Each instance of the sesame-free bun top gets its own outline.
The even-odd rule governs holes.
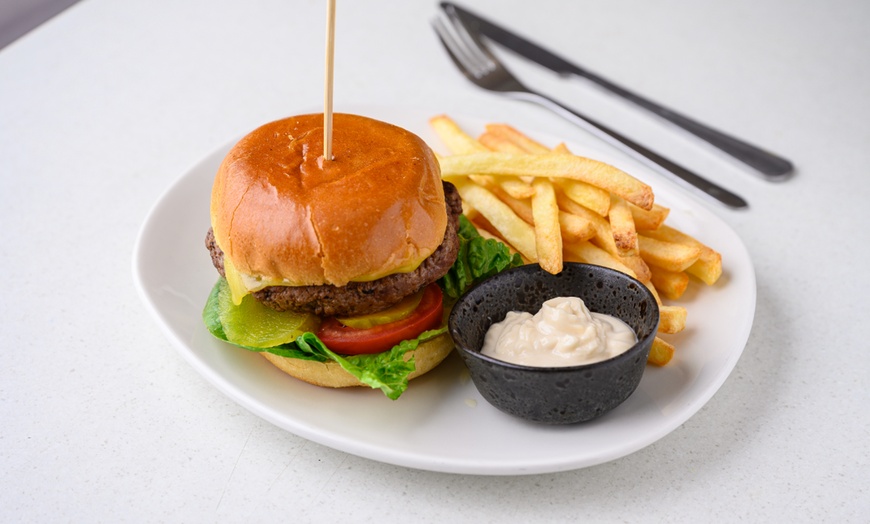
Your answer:
[[[285,280],[287,285],[345,285],[351,281],[369,281],[397,272],[412,271],[442,243],[447,223],[445,201],[438,163],[432,151],[419,137],[399,127],[357,115],[333,114],[332,161],[323,161],[323,114],[309,114],[282,119],[265,125],[248,134],[231,149],[220,166],[214,182],[211,201],[211,219],[216,242],[239,272],[272,280]]]

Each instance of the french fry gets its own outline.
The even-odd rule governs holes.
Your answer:
[[[553,274],[561,272],[563,266],[562,251],[562,238],[559,217],[559,209],[556,201],[555,192],[549,180],[542,178],[536,179],[532,183],[535,193],[531,200],[531,206],[533,215],[538,262],[542,268]]]
[[[669,363],[675,352],[675,347],[659,337],[655,337],[652,344],[647,363],[658,366],[663,366]]]
[[[697,261],[701,253],[700,247],[655,239],[642,235],[638,236],[641,257],[649,264],[657,266],[675,272],[684,271]]]
[[[495,177],[488,175],[483,175],[469,174],[468,179],[482,186],[491,185],[497,183]]]
[[[489,236],[497,239],[512,249],[514,249],[505,239],[501,237],[499,233],[491,223],[481,214],[474,209],[473,217],[469,216],[468,218],[479,232],[486,231]]]
[[[504,189],[497,185],[489,188],[499,199],[507,205],[521,218],[529,224],[534,226],[534,219],[530,199],[522,199],[516,198],[508,194]]]
[[[489,152],[490,150],[462,130],[455,121],[446,115],[438,115],[429,120],[430,125],[448,149],[453,154],[464,154]],[[477,183],[482,185],[495,182],[494,177],[475,174],[469,174],[469,178]],[[444,157],[438,156],[439,164]]]
[[[628,202],[628,205],[635,223],[636,230],[643,231],[657,230],[665,221],[670,211],[667,207],[654,203],[652,210],[644,210]]]
[[[559,210],[559,219],[562,235],[565,240],[576,242],[592,239],[595,235],[595,228],[591,222],[581,217]]]
[[[662,333],[672,334],[681,332],[685,328],[687,316],[687,311],[685,307],[679,306],[659,305],[660,315],[660,321],[658,331]]]
[[[603,217],[607,216],[609,211],[611,201],[609,192],[584,182],[573,180],[562,179],[557,181],[563,193],[569,198],[580,204]],[[559,154],[573,154],[563,142],[554,147],[552,151]]]
[[[611,216],[609,222],[603,218],[599,218],[590,210],[584,206],[578,206],[564,194],[559,202],[567,209],[584,217],[592,222],[596,229],[596,236],[592,241],[618,259],[622,264],[631,269],[633,276],[645,284],[650,280],[650,272],[645,262],[640,258],[636,233],[633,229],[633,220],[627,212],[624,200],[617,196],[608,194],[608,198],[611,199],[610,212]],[[613,209],[614,204],[617,209],[615,213]]]
[[[518,253],[522,260],[523,264],[533,263],[516,250],[510,243],[500,236],[493,226],[481,215],[479,215],[472,223],[481,236],[487,239],[494,239],[504,244],[512,255]]]
[[[629,255],[623,256],[619,255],[618,257],[622,263],[631,268],[635,274],[636,278],[643,283],[647,283],[651,281],[651,271],[649,267],[640,255]]]
[[[557,202],[560,207],[567,212],[585,219],[591,223],[595,231],[595,236],[593,240],[597,245],[612,255],[618,258],[619,253],[614,241],[610,223],[605,219],[581,205],[573,201],[560,192],[557,192]]]
[[[462,199],[466,201],[482,215],[502,237],[527,259],[533,261],[537,261],[535,234],[533,227],[516,215],[511,208],[501,201],[490,191],[481,186],[469,182],[457,181],[456,186]]]
[[[624,264],[616,257],[588,241],[573,243],[563,243],[563,256],[565,261],[577,262],[598,265],[610,268],[636,278],[633,270]]]
[[[603,217],[607,216],[609,212],[611,204],[610,192],[581,181],[565,179],[560,179],[555,181],[564,194],[570,199]]]
[[[490,150],[467,134],[460,128],[456,122],[446,115],[438,115],[429,120],[430,125],[441,140],[452,154],[464,154],[480,152],[487,152]]]
[[[489,149],[489,150],[501,152],[518,154],[526,152],[521,147],[514,143],[507,140],[503,137],[489,132],[485,132],[478,137],[478,141]]]
[[[462,204],[462,214],[466,216],[469,221],[474,222],[476,218],[480,216],[479,212],[472,207],[467,202],[463,201]]]
[[[489,124],[486,132],[478,139],[494,151],[513,153],[521,152],[541,154],[548,152],[547,148],[514,128],[504,124]],[[568,197],[602,216],[606,216],[610,206],[610,194],[604,190],[584,182],[575,180],[554,178],[553,180]],[[560,143],[551,152],[562,154],[572,154],[564,143]]]
[[[555,153],[559,153],[565,155],[572,155],[571,151],[565,143],[566,142],[559,142],[553,149],[554,154]]]
[[[668,225],[663,225],[654,231],[647,232],[643,233],[651,238],[653,238],[664,241],[693,245],[702,249],[697,261],[687,268],[687,272],[709,285],[714,284],[720,277],[722,273],[722,259],[721,254],[694,238]]]
[[[654,266],[650,266],[651,274],[651,281],[656,288],[665,298],[672,300],[679,299],[685,292],[688,286],[690,278],[686,272],[674,272]]]
[[[638,238],[632,214],[627,202],[616,195],[612,195],[609,215],[611,230],[616,246],[620,256],[635,256],[639,254]]]
[[[442,177],[448,179],[475,174],[502,176],[556,177],[583,181],[607,190],[644,209],[652,209],[654,196],[650,186],[614,167],[599,161],[573,155],[549,153],[541,154],[516,154],[492,152],[494,153],[476,153],[446,156],[440,159]]]
[[[555,146],[552,150],[555,153],[568,154],[572,154],[568,147],[567,146],[564,142],[561,142]]]
[[[649,282],[644,282],[645,287],[650,291],[656,301],[657,305],[660,306],[663,304],[660,296],[657,290],[650,280]]]
[[[486,125],[486,133],[502,142],[513,144],[521,151],[528,153],[547,153],[549,149],[511,126],[504,124],[498,124],[494,123]]]
[[[471,175],[474,181],[483,185],[490,185],[497,184],[515,199],[524,199],[533,197],[534,191],[529,182],[522,180],[517,177],[501,177],[497,180],[491,176],[483,178],[479,175]],[[495,151],[511,153],[524,153],[520,147],[497,136],[483,133],[476,141],[466,134],[462,139],[454,140],[465,146],[468,140],[474,141],[474,147],[482,146],[482,149],[472,149],[468,147],[464,152],[468,153],[486,151]],[[439,120],[438,124],[443,127],[442,132],[452,137],[456,131],[450,124]]]
[[[696,277],[708,285],[714,285],[722,275],[722,257],[720,253],[710,248],[702,249],[701,254],[696,262],[689,267],[686,271],[690,274]]]
[[[591,239],[595,234],[595,230],[591,222],[581,217],[560,210],[558,211],[560,230],[563,238],[568,241],[579,241]],[[518,199],[511,196],[499,186],[495,186],[490,189],[496,196],[506,204],[521,218],[531,225],[535,226],[535,221],[532,209],[532,205],[530,201],[526,199]]]
[[[534,194],[534,188],[528,183],[518,178],[512,177],[504,177],[497,180],[493,180],[493,184],[499,187],[505,191],[505,193],[516,199],[526,199],[531,198]]]
[[[562,189],[568,197],[602,216],[608,216],[611,203],[611,194],[606,190],[586,182],[578,180],[566,179],[562,179]],[[572,154],[564,143],[559,143],[553,150],[554,153],[571,155]]]

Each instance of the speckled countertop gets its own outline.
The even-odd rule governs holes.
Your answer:
[[[83,521],[502,522],[731,522],[865,522],[870,512],[867,471],[870,461],[870,366],[864,337],[870,285],[867,202],[870,198],[869,6],[859,2],[643,2],[472,1],[468,4],[600,73],[724,130],[757,142],[792,159],[799,170],[787,183],[769,184],[662,123],[578,81],[563,82],[527,66],[529,78],[604,122],[680,159],[749,199],[750,209],[736,212],[698,199],[739,235],[754,264],[758,288],[754,324],[743,355],[714,397],[677,429],[628,456],[573,471],[521,476],[459,475],[407,468],[347,454],[281,429],[234,402],[200,375],[166,339],[137,294],[130,272],[135,242],[148,211],[174,181],[212,151],[263,122],[321,105],[324,6],[322,2],[141,1],[86,0],[0,52],[0,266],[5,277],[0,305],[0,520],[11,522]],[[569,139],[584,133],[540,109],[479,92],[457,73],[430,31],[435,1],[339,2],[336,53],[336,107],[361,103],[399,106],[513,122]]]

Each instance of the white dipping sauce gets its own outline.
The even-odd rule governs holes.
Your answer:
[[[527,312],[509,312],[504,320],[491,326],[486,335],[481,353],[500,360],[528,366],[545,367],[556,367],[582,365],[605,360],[624,352],[638,342],[635,333],[624,321],[609,315],[590,312],[579,297],[559,297],[547,301],[535,315]]]

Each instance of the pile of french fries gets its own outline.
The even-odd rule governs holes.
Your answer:
[[[658,302],[660,310],[659,330],[647,362],[662,367],[673,358],[675,348],[665,337],[684,330],[688,311],[683,306],[662,304],[662,299],[675,300],[681,297],[693,279],[712,286],[722,274],[722,256],[709,246],[665,224],[670,209],[655,203],[653,191],[647,184],[608,164],[572,154],[563,143],[551,149],[506,124],[489,124],[476,140],[464,131],[447,115],[430,118],[430,124],[451,154],[439,156],[442,178],[455,184],[463,200],[463,211],[482,235],[498,239],[520,254],[526,263],[537,263],[552,274],[560,272],[564,261],[581,262],[605,266],[628,274],[646,285]]]

